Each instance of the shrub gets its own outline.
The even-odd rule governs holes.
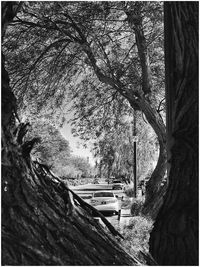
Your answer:
[[[133,199],[131,206],[131,213],[133,216],[137,216],[141,215],[142,211],[143,203],[144,205],[144,200],[142,199]]]
[[[150,234],[151,231],[153,226],[153,221],[150,219],[145,217],[139,216],[135,216],[137,217],[133,217],[130,221],[129,224],[124,227],[121,232],[124,237],[124,241],[121,241],[121,245],[125,248],[128,253],[132,255],[136,255],[141,261],[144,261],[143,257],[141,256],[140,251],[147,252],[149,251],[149,245],[148,245]]]
[[[134,191],[133,187],[130,187],[125,190],[125,194],[129,197],[133,197],[134,195]]]

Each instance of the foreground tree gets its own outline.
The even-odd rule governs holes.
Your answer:
[[[199,47],[198,40],[198,2],[165,2],[165,36],[166,64],[166,78],[167,84],[166,91],[167,95],[168,149],[169,173],[169,184],[164,203],[157,217],[150,239],[150,251],[160,265],[198,265],[198,257],[199,253],[198,244],[198,230],[199,226],[198,217],[198,51]]]
[[[84,202],[70,191],[67,187],[55,177],[43,166],[33,163],[30,158],[30,151],[34,143],[34,139],[27,143],[23,143],[22,127],[16,125],[16,101],[10,87],[8,74],[5,68],[5,60],[3,56],[2,61],[2,221],[2,265],[133,265],[138,264],[137,260],[132,258],[118,245],[117,241],[108,234],[90,215],[91,211],[91,207]],[[2,2],[2,30],[3,36],[9,22],[13,19],[19,9],[19,4],[14,2]],[[107,222],[104,218],[102,218],[109,227],[114,235],[118,233]]]

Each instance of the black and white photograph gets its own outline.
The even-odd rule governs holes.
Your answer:
[[[199,1],[1,1],[1,266],[199,266],[199,67]]]

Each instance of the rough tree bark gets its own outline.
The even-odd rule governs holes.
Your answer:
[[[149,180],[146,185],[145,203],[142,211],[146,216],[150,216],[153,219],[155,219],[161,206],[163,203],[164,196],[166,192],[167,184],[162,185],[162,183],[166,170],[167,157],[166,148],[166,131],[165,126],[159,115],[155,109],[151,106],[149,102],[144,99],[140,102],[138,97],[137,103],[140,107],[140,109],[145,115],[148,121],[154,130],[158,138],[159,146],[159,155],[157,164]]]
[[[115,238],[110,236],[106,230],[95,221],[91,215],[91,209],[89,205],[84,205],[82,201],[72,193],[43,167],[38,164],[31,161],[29,153],[33,143],[28,143],[18,142],[18,135],[20,131],[17,128],[15,115],[16,105],[15,98],[9,85],[9,79],[7,71],[5,69],[4,58],[2,58],[2,221],[2,265],[139,265],[138,261],[127,254],[120,246]],[[18,4],[13,2],[2,2],[2,24],[3,32],[5,32],[7,23],[15,16]],[[118,233],[111,227],[109,227],[114,235]]]
[[[150,238],[150,251],[160,265],[198,265],[198,160],[198,2],[165,2],[165,47],[166,69],[166,85],[167,107],[168,154],[169,170],[169,183],[164,203],[158,215],[152,232]]]

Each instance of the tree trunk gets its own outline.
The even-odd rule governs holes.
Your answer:
[[[2,60],[2,221],[2,265],[137,265],[138,261],[127,254],[118,243],[101,225],[96,222],[91,215],[91,210],[89,205],[84,206],[80,199],[74,198],[70,191],[50,175],[47,170],[39,165],[32,162],[29,156],[29,147],[17,142],[18,132],[14,115],[16,108],[15,98],[11,91],[8,74],[4,67],[4,57]],[[13,11],[14,2],[5,2],[2,4],[3,28],[4,33],[7,22],[11,21],[15,14]]]
[[[166,172],[167,163],[166,146],[166,128],[162,119],[155,108],[151,106],[151,102],[149,99],[149,95],[151,94],[152,84],[151,70],[149,62],[148,48],[145,37],[143,29],[142,14],[142,10],[143,2],[134,2],[134,9],[130,10],[126,10],[128,22],[131,28],[135,34],[136,43],[138,50],[138,55],[140,62],[142,73],[142,92],[138,93],[138,97],[136,101],[130,97],[129,101],[133,109],[138,106],[141,111],[145,114],[147,120],[157,135],[160,149],[158,161],[156,167],[153,172],[150,179],[146,184],[145,205],[144,203],[143,213],[148,216],[151,216],[154,220],[163,202],[163,198],[166,191],[162,186],[163,179]]]
[[[158,137],[158,141],[160,146],[159,155],[158,161],[156,167],[153,172],[150,179],[147,183],[146,188],[145,201],[143,211],[142,213],[155,219],[158,212],[163,202],[163,198],[166,191],[166,183],[164,187],[162,185],[164,174],[165,176],[167,162],[166,153],[166,131],[165,126],[163,122],[155,108],[151,107],[150,103],[142,97],[138,97],[137,104],[142,112],[145,114],[147,120],[152,127]],[[134,109],[135,101],[129,100],[130,104]]]
[[[165,47],[166,69],[166,85],[167,107],[167,124],[168,138],[167,142],[168,150],[169,174],[169,183],[163,206],[160,210],[150,237],[150,251],[153,256],[160,265],[198,265],[198,160],[198,2],[165,2]]]

